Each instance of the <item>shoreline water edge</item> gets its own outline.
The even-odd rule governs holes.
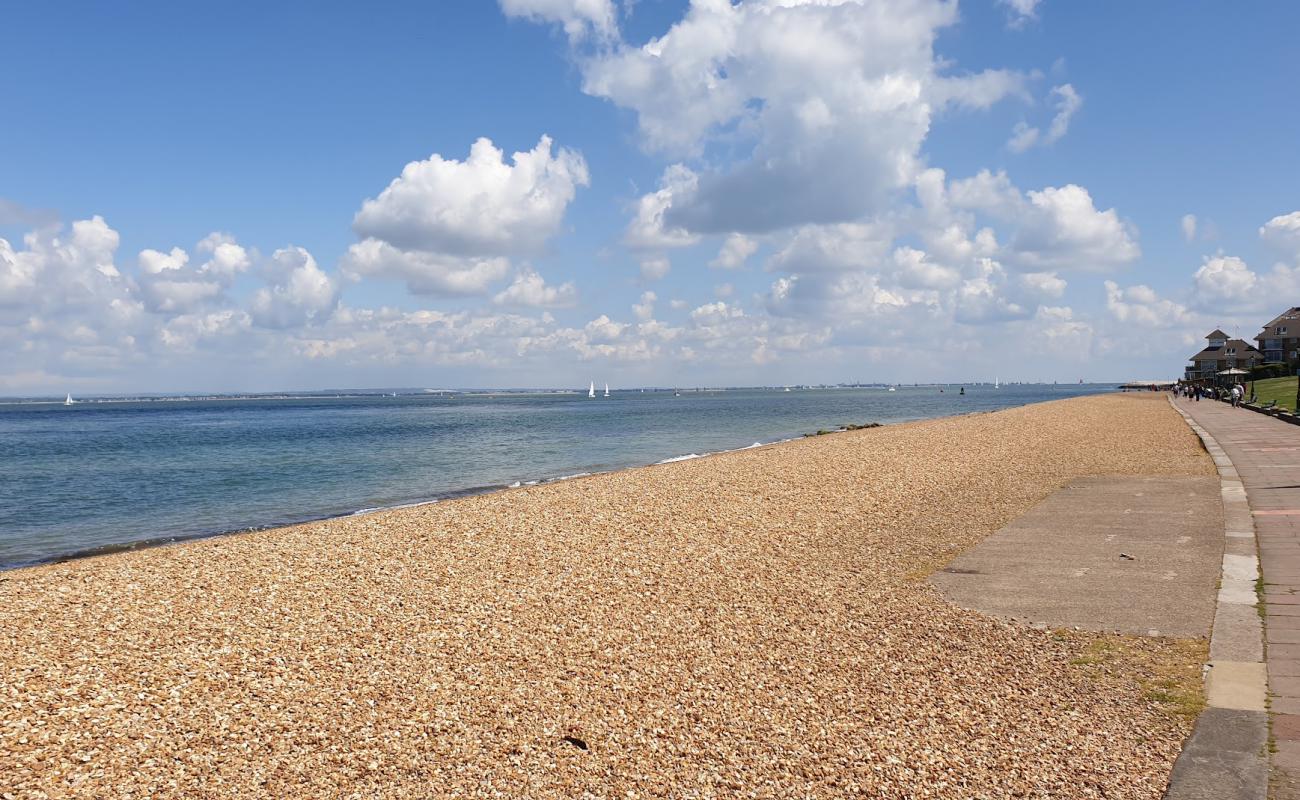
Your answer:
[[[425,453],[441,450],[446,463],[461,446],[473,459],[482,435],[460,425],[471,436],[460,445],[447,440],[423,442],[425,424],[443,425],[439,418],[408,419],[415,414],[447,414],[446,404],[420,406],[430,398],[404,398],[393,402],[398,416],[381,422],[399,429],[401,452],[392,453],[392,474],[400,476],[401,488],[383,492],[383,453],[369,458],[367,474],[356,473],[363,491],[350,489],[351,466],[334,466],[331,486],[280,501],[273,490],[256,486],[264,469],[280,470],[271,480],[296,482],[287,488],[294,492],[310,478],[284,478],[286,471],[267,459],[289,458],[312,470],[339,447],[359,450],[379,435],[386,446],[392,431],[373,432],[376,423],[365,417],[386,398],[361,398],[363,406],[340,411],[326,403],[311,423],[274,431],[279,446],[262,444],[259,452],[243,453],[241,444],[213,446],[210,431],[229,431],[251,424],[245,419],[213,421],[207,418],[229,412],[196,411],[179,420],[147,408],[65,413],[63,409],[0,421],[17,459],[10,459],[10,497],[0,497],[0,528],[16,536],[6,549],[0,539],[0,572],[29,567],[448,501],[516,488],[784,443],[812,435],[861,428],[845,418],[873,418],[867,425],[892,424],[970,414],[1047,401],[1061,395],[1019,394],[1008,386],[1000,395],[966,397],[976,408],[954,413],[939,395],[899,391],[882,404],[883,392],[861,392],[859,401],[844,403],[850,392],[806,392],[794,400],[807,405],[775,423],[764,416],[773,410],[749,405],[778,403],[787,416],[790,400],[774,392],[742,398],[723,427],[708,429],[710,416],[719,414],[712,398],[691,405],[634,395],[601,407],[604,417],[586,432],[578,424],[596,407],[561,396],[522,399],[551,426],[556,418],[571,429],[529,438],[507,451],[499,429],[487,448],[497,460],[487,469],[469,463],[461,479],[454,464],[443,463],[431,474]],[[54,466],[31,461],[31,454],[60,446],[53,436],[103,436],[94,426],[63,432],[66,422],[123,427],[106,442],[93,442],[90,449],[129,454],[135,440],[157,438],[178,424],[189,440],[172,446],[181,463],[136,480],[129,497],[110,485],[96,487],[87,482],[129,474],[137,467],[119,457],[118,466],[95,466],[99,474],[79,475],[82,465]],[[540,448],[551,456],[565,448],[577,454],[584,434],[612,438],[597,452],[537,462],[542,474],[508,480]],[[259,420],[294,412],[299,405],[257,400],[239,412],[271,427],[284,424]],[[204,496],[207,470],[213,483],[240,481],[251,493],[219,500]],[[684,448],[666,458],[645,443],[660,437]],[[481,398],[464,401],[476,415],[504,410]],[[68,475],[58,483],[35,484],[28,476],[39,473]],[[178,471],[189,484],[184,495],[167,485]],[[390,496],[392,502],[366,502],[365,493]],[[333,431],[339,413],[347,414],[344,432]],[[105,413],[130,422],[96,423]],[[1100,387],[1066,387],[1070,395],[1079,390],[1103,393]],[[473,425],[495,425],[497,420],[474,416]],[[299,441],[310,443],[313,451],[294,453]],[[23,441],[32,423],[46,428]],[[79,442],[63,446],[65,464]],[[139,427],[138,417],[153,418],[152,428]],[[63,499],[55,507],[47,499],[57,493]],[[162,404],[179,410],[196,404]],[[760,414],[746,424],[745,411]],[[827,416],[841,423],[827,428]],[[93,535],[78,533],[89,524]]]
[[[26,562],[0,563],[0,572],[57,564],[102,556],[146,550],[222,537],[265,532],[320,522],[421,507],[530,487],[669,464],[800,441],[805,436],[784,438],[768,442],[755,442],[748,446],[701,453],[692,453],[643,464],[635,464],[607,470],[601,470],[480,487],[451,492],[428,498],[390,505],[370,507],[330,514],[313,515],[255,526],[178,535],[152,537],[116,544],[93,547]],[[990,412],[977,411],[950,416],[963,416]],[[851,428],[841,428],[828,433],[848,432]]]

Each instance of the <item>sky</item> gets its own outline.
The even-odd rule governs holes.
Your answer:
[[[767,385],[846,382],[1122,380],[1175,377],[1215,326],[1250,340],[1271,317],[1300,302],[1300,73],[1294,43],[1300,3],[1067,3],[1051,0],[442,0],[438,2],[14,3],[0,9],[8,36],[0,64],[0,395],[255,391],[334,388]]]

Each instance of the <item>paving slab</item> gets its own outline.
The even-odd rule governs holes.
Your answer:
[[[1199,716],[1194,730],[1172,772],[1165,800],[1259,800],[1266,795],[1268,778],[1268,762],[1264,755],[1267,745],[1265,712],[1210,708]]]
[[[990,614],[1051,625],[1136,634],[1205,637],[1210,633],[1225,541],[1219,480],[1211,477],[1124,477],[1088,477],[1072,482],[932,576],[931,580],[956,604]]]
[[[1213,636],[1211,642],[1210,657],[1212,661],[1231,661],[1264,662],[1264,641],[1261,618],[1256,606],[1221,603],[1216,610]],[[1300,630],[1279,632],[1279,636],[1294,636],[1296,642],[1300,642]]]
[[[1230,460],[1244,490],[1257,541],[1265,604],[1263,608],[1270,711],[1272,715],[1273,750],[1270,783],[1274,799],[1300,798],[1300,458],[1300,428],[1269,417],[1218,403],[1190,403],[1179,400],[1174,404],[1193,418],[1196,424],[1216,439],[1223,452]],[[1238,511],[1229,509],[1230,525],[1238,525]]]

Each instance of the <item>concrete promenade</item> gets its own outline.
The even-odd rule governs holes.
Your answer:
[[[1043,624],[1049,627],[1192,638],[1210,638],[1224,544],[1224,523],[1217,476],[1105,476],[1076,479],[930,577],[949,599],[963,607],[1002,617]]]
[[[1233,464],[1245,489],[1257,537],[1263,582],[1271,724],[1275,747],[1272,757],[1272,795],[1279,800],[1300,799],[1300,428],[1260,414],[1213,401],[1194,402],[1181,397],[1175,403],[1215,438]]]

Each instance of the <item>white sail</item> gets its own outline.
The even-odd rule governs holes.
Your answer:
[[[605,386],[604,397],[610,397],[610,391],[608,383],[606,383]]]
[[[588,397],[592,398],[596,397],[594,381],[590,382]]]
[[[995,376],[995,381],[994,386],[995,390],[1000,388],[999,380],[997,376]]]
[[[69,392],[66,397],[64,404],[68,406],[75,404]]]

